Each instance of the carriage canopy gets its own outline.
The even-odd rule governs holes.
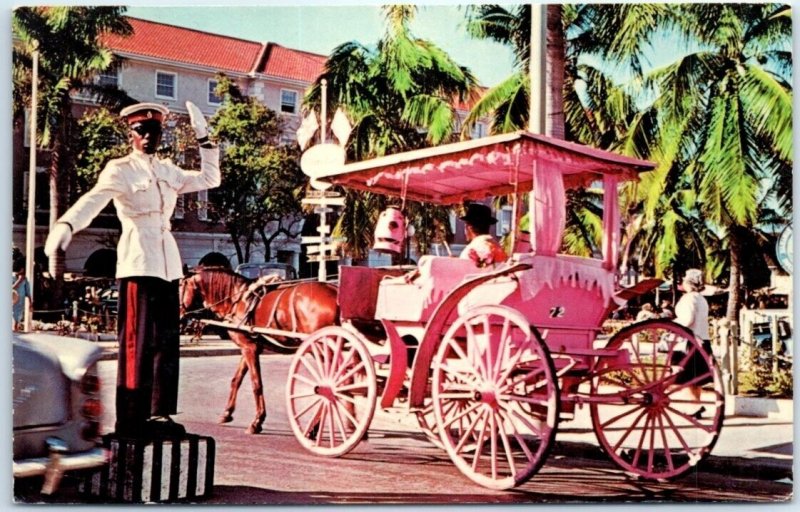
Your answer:
[[[638,179],[638,173],[654,169],[654,163],[524,131],[519,132],[401,153],[335,167],[314,177],[318,180],[346,187],[407,199],[446,205],[482,200],[488,197],[530,192],[529,212],[532,218],[531,249],[538,255],[555,255],[559,250],[566,221],[566,188],[586,187],[595,182],[602,182],[604,193],[604,214],[603,265],[608,271],[615,268],[618,258],[620,231],[618,196],[618,182]]]
[[[542,170],[548,174],[557,173],[567,188],[587,185],[606,176],[615,176],[618,181],[636,179],[638,173],[654,169],[653,163],[523,131],[406,152],[340,166],[316,176],[318,180],[355,189],[366,190],[390,196],[402,196],[408,199],[439,204],[456,204],[469,200],[479,200],[492,196],[529,192],[534,188],[536,170]]]

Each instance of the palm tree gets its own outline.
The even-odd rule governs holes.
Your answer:
[[[777,183],[777,201],[787,212],[792,207],[788,184],[791,178],[792,96],[790,81],[791,71],[791,21],[785,14],[788,7],[774,4],[686,4],[672,8],[674,14],[664,22],[694,43],[673,62],[648,74],[645,78],[655,98],[650,108],[657,113],[658,133],[651,145],[660,155],[660,165],[667,174],[685,182],[696,196],[694,212],[713,227],[724,232],[728,244],[730,290],[727,315],[735,322],[741,301],[741,272],[748,233],[757,230],[765,183]],[[650,33],[651,40],[659,37],[659,33]],[[709,19],[718,20],[713,25],[705,22]]]
[[[39,126],[42,126],[40,144],[51,149],[49,174],[50,190],[50,226],[64,212],[72,178],[68,171],[71,167],[67,144],[74,122],[72,115],[73,94],[82,92],[93,95],[115,91],[98,87],[93,82],[94,76],[112,66],[114,58],[111,52],[101,44],[100,37],[106,33],[129,35],[132,29],[123,15],[125,7],[63,7],[19,7],[13,11],[12,25],[15,42],[13,50],[14,107],[15,117],[19,117],[29,103],[27,93],[30,89],[30,73],[33,51],[39,52]],[[50,260],[50,274],[58,280],[64,273],[64,255],[60,250],[58,255]],[[98,96],[113,105],[128,98],[125,94],[105,95]]]
[[[406,5],[383,6],[387,30],[375,47],[369,47],[354,41],[345,43],[336,48],[328,58],[324,71],[305,98],[306,108],[317,108],[321,101],[321,80],[327,80],[329,112],[341,107],[352,121],[353,129],[347,148],[349,160],[360,160],[452,141],[458,125],[455,102],[472,99],[477,87],[477,81],[467,68],[459,65],[432,42],[414,37],[409,27],[418,7]],[[346,206],[334,232],[346,238],[346,250],[356,259],[366,258],[371,240],[369,234],[383,203],[382,198],[348,191]],[[429,241],[434,234],[424,232],[437,224],[411,217],[419,233],[418,240]]]

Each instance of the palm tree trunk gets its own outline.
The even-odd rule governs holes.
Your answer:
[[[564,93],[565,43],[562,18],[562,7],[558,4],[548,4],[546,14],[546,52],[547,56],[546,77],[546,103],[547,113],[545,123],[545,134],[560,139],[564,139],[565,130],[564,109]]]
[[[742,251],[743,247],[742,238],[742,232],[743,228],[733,227],[729,231],[729,243],[730,265],[729,291],[726,315],[727,319],[732,323],[738,322],[738,315],[741,302],[741,287],[740,285],[742,273]]]

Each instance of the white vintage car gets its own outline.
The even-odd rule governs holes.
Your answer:
[[[38,333],[13,334],[13,475],[15,479],[44,475],[43,494],[52,494],[56,489],[64,473],[101,466],[107,462],[107,453],[99,444],[100,424],[103,407],[100,398],[100,381],[97,374],[97,364],[102,351],[96,344],[82,340]]]

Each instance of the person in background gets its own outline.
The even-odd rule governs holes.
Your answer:
[[[671,302],[668,300],[662,300],[660,307],[661,312],[659,317],[666,319],[675,319],[675,313],[672,306]]]
[[[207,124],[201,111],[191,102],[185,103],[197,139],[201,159],[200,172],[183,170],[167,159],[159,159],[156,154],[162,136],[162,124],[169,110],[161,104],[141,103],[124,108],[120,114],[127,122],[133,151],[127,156],[110,161],[101,172],[94,187],[80,198],[54,225],[45,243],[45,253],[51,258],[58,249],[66,250],[74,234],[83,229],[113,200],[122,228],[118,246],[117,277],[119,281],[118,334],[119,342],[116,399],[116,433],[121,436],[140,438],[184,435],[185,429],[170,418],[177,410],[179,362],[179,310],[178,281],[184,274],[177,244],[171,232],[170,219],[180,194],[217,187],[220,183],[219,150],[208,138]]]
[[[645,303],[641,308],[636,317],[635,321],[638,322],[658,317],[654,311],[653,305],[649,303]]]
[[[472,260],[477,266],[481,268],[503,262],[507,260],[507,256],[499,242],[489,233],[491,226],[498,222],[492,215],[489,207],[479,203],[469,203],[467,207],[466,214],[460,218],[465,224],[465,232],[468,244],[462,251],[459,258]]]
[[[23,324],[25,307],[26,303],[31,299],[31,291],[30,284],[26,276],[24,267],[20,266],[14,272],[12,278],[12,331],[22,331],[24,328]]]
[[[676,305],[675,312],[676,316],[675,321],[691,330],[695,337],[701,340],[703,349],[708,355],[712,354],[709,330],[709,306],[704,296],[700,292],[704,289],[703,272],[698,269],[689,269],[683,278],[682,285],[685,292]],[[686,353],[676,351],[672,357],[672,363],[676,365],[682,364],[684,369],[676,380],[676,384],[683,384],[695,380],[698,375],[706,375],[706,377],[688,387],[689,392],[695,400],[699,401],[701,395],[702,385],[712,381],[713,376],[703,356],[698,351],[694,351],[685,362]],[[699,418],[705,410],[702,406],[694,415]]]

